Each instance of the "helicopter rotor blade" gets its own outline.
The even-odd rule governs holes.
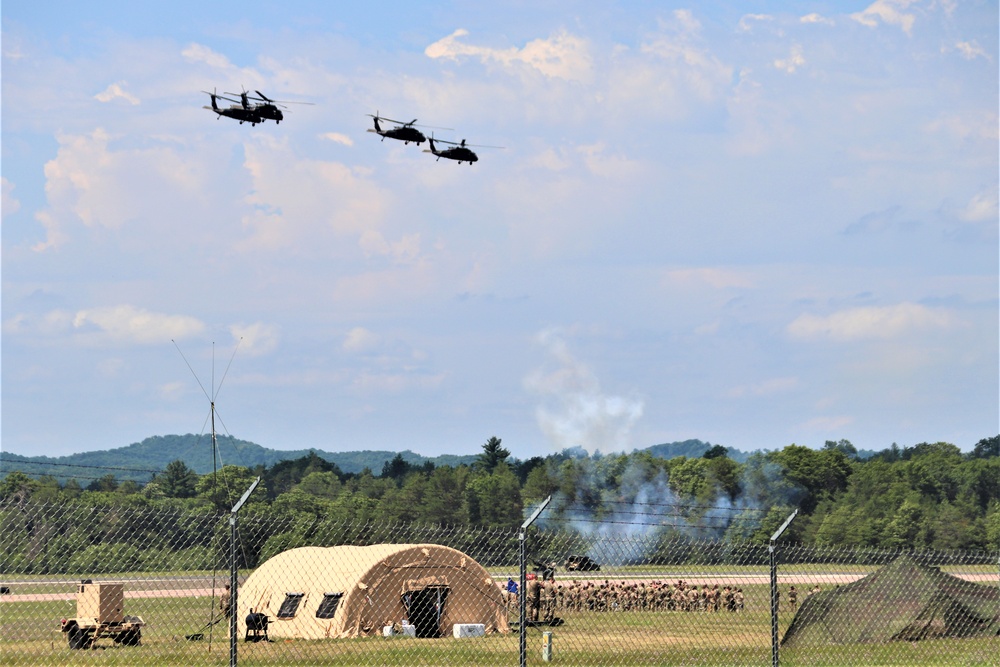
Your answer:
[[[250,98],[280,106],[288,104],[311,105],[315,105],[315,103],[299,101],[276,100],[268,97],[259,91],[255,91],[259,97],[249,96]]]
[[[367,115],[376,119],[377,120],[386,121],[402,125],[406,124],[404,122],[385,117],[378,115],[367,114]]]

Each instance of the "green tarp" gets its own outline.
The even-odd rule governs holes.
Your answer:
[[[994,585],[981,585],[943,573],[937,568],[921,564],[904,554],[879,570],[855,582],[810,595],[804,600],[782,640],[782,645],[791,646],[827,644],[878,643],[897,641],[912,641],[935,637],[949,637],[994,636],[1000,634],[1000,590]]]

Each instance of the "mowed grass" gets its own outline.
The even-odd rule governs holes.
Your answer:
[[[771,665],[771,630],[767,586],[745,587],[748,608],[743,612],[560,612],[566,623],[554,628],[529,628],[527,645],[529,665],[543,665],[541,655],[543,630],[553,631],[555,665]],[[215,625],[211,643],[206,625],[212,616],[211,597],[128,599],[125,613],[142,616],[148,625],[143,629],[143,646],[125,647],[103,638],[92,651],[70,650],[58,620],[75,614],[75,605],[67,602],[3,602],[0,606],[0,665],[133,665],[137,667],[229,665],[229,644],[225,622]],[[275,666],[342,665],[517,665],[519,640],[517,633],[459,640],[448,638],[429,640],[375,637],[354,639],[314,641],[276,639],[269,643],[238,643],[239,664]],[[880,645],[821,646],[780,650],[781,665],[824,666],[995,665],[1000,654],[1000,638],[966,640],[941,640]],[[791,614],[780,615],[779,632],[783,633],[791,621]],[[203,641],[187,641],[185,635],[204,632]]]

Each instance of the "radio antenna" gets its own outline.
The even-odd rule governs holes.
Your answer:
[[[172,342],[191,372],[202,391],[209,400],[210,404],[211,439],[213,466],[213,487],[217,487],[217,473],[218,449],[215,422],[216,412],[215,401],[227,376],[240,344],[244,338],[240,337],[218,386],[215,385],[215,343],[212,341],[212,393],[206,391],[197,374],[175,341],[171,338]]]

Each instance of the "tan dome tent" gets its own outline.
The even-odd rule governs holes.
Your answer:
[[[256,569],[239,589],[237,614],[240,637],[246,633],[246,617],[251,611],[268,615],[268,637],[315,639],[354,637],[381,634],[384,626],[402,623],[404,618],[414,626],[418,637],[451,636],[453,624],[483,624],[487,633],[509,631],[505,604],[500,590],[488,572],[472,558],[455,549],[433,544],[401,545],[381,544],[369,546],[304,547],[289,550],[272,557]]]

